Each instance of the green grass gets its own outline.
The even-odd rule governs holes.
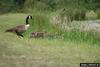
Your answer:
[[[42,32],[55,33],[59,30],[57,29],[59,28],[55,27],[49,23],[50,12],[37,11],[33,11],[33,13],[31,14],[33,18],[32,20],[29,20],[29,24],[31,25],[29,29],[28,28],[28,32],[27,30],[23,35],[27,37],[31,36],[30,35],[30,33],[34,32],[32,31],[36,32],[39,31],[37,32]]]
[[[96,34],[98,33],[92,32],[86,32],[74,31],[70,31],[68,32],[64,32],[64,36],[63,36],[65,40],[70,40],[68,41],[72,40],[71,41],[84,42],[88,43],[92,45],[97,44],[99,45],[100,43],[100,39],[99,35]]]
[[[24,22],[24,20],[27,15],[28,14],[5,14],[0,16],[0,67],[81,67],[79,66],[81,62],[100,62],[100,46],[96,44],[79,41],[80,42],[68,40],[56,39],[46,39],[48,38],[42,39],[33,39],[28,37],[22,38],[17,37],[15,34],[9,33],[5,33],[5,30],[8,28],[12,28],[10,27],[15,26],[19,24],[23,24]]]

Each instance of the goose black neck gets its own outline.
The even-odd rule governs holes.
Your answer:
[[[26,20],[26,24],[29,24],[28,21],[29,18],[27,16]]]

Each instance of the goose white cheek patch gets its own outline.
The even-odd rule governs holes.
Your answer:
[[[31,19],[31,16],[29,16],[29,19]]]

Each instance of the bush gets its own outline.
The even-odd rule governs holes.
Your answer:
[[[96,20],[98,16],[97,13],[92,10],[91,11],[87,11],[86,14],[86,19],[89,20]]]
[[[100,19],[100,9],[98,9],[96,10],[97,16],[97,18]]]

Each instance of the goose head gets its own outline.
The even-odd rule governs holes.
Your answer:
[[[30,24],[28,22],[28,19],[32,19],[32,16],[30,15],[29,14],[26,18],[26,24]]]
[[[30,15],[27,16],[28,19],[32,19],[32,16]]]

